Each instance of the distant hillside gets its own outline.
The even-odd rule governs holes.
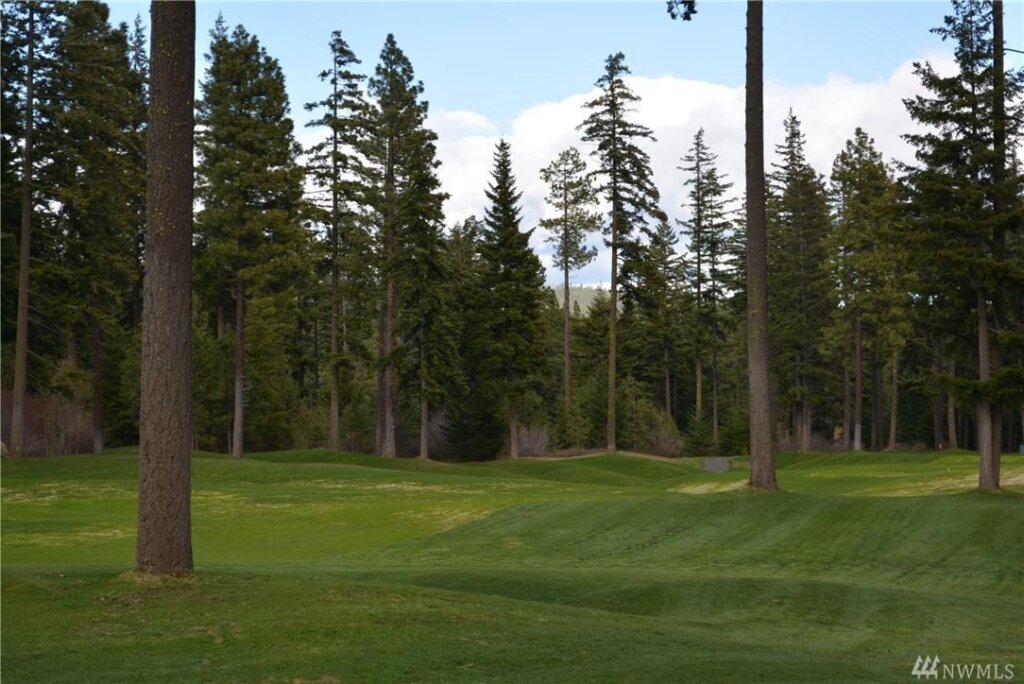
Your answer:
[[[570,285],[569,291],[570,295],[570,301],[572,305],[578,305],[582,312],[586,312],[590,305],[600,292],[608,293],[606,289],[595,286],[574,286]],[[559,306],[563,306],[563,288],[560,286],[552,286]]]

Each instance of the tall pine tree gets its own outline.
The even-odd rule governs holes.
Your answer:
[[[650,129],[630,120],[634,104],[640,100],[625,84],[624,79],[630,72],[620,51],[606,58],[605,73],[594,83],[601,93],[584,106],[591,112],[579,127],[583,132],[583,140],[596,146],[592,153],[599,163],[594,175],[598,180],[596,190],[604,195],[610,206],[609,220],[606,228],[607,244],[611,248],[609,331],[607,444],[609,453],[616,450],[616,421],[617,343],[619,252],[633,241],[634,230],[645,225],[649,216],[660,218],[663,214],[658,208],[659,194],[652,181],[649,156],[640,146],[641,140],[655,141]]]

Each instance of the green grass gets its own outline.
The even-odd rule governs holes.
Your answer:
[[[2,663],[4,682],[682,681],[908,681],[916,655],[939,654],[944,662],[1012,663],[1024,672],[1024,457],[1004,456],[1004,493],[975,492],[977,457],[962,453],[779,456],[781,494],[749,493],[742,459],[726,474],[704,473],[698,461],[670,462],[620,455],[557,461],[528,460],[452,465],[312,451],[254,454],[240,462],[207,453],[193,459],[194,577],[159,580],[133,575],[136,462],[134,454],[4,461],[2,504]]]

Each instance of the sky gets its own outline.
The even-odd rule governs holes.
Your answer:
[[[431,106],[427,124],[438,133],[439,177],[450,197],[445,206],[448,224],[483,213],[494,145],[502,136],[511,142],[514,168],[523,197],[524,230],[535,227],[547,210],[539,171],[569,145],[588,151],[574,128],[586,117],[581,105],[592,97],[607,55],[622,50],[633,75],[626,82],[641,99],[634,116],[653,130],[658,142],[646,146],[664,209],[673,220],[687,217],[685,175],[678,169],[699,127],[705,128],[707,142],[737,190],[743,186],[743,149],[745,2],[700,0],[692,22],[671,21],[661,1],[611,2],[198,2],[197,7],[197,78],[203,78],[210,31],[219,12],[230,27],[242,23],[282,65],[300,143],[312,144],[320,133],[303,127],[308,117],[301,105],[324,97],[317,74],[329,64],[329,33],[339,29],[370,73],[389,31],[409,58]],[[782,122],[790,107],[803,124],[810,164],[827,177],[833,159],[858,125],[866,129],[886,158],[912,162],[912,151],[899,136],[914,129],[901,101],[920,91],[912,62],[930,60],[939,70],[952,70],[952,47],[930,32],[951,8],[946,1],[873,2],[793,0],[765,6],[765,114],[767,162],[782,137]],[[1024,50],[1024,0],[1005,2],[1006,47]],[[574,285],[608,282],[609,256],[603,249],[593,263],[572,275]],[[112,2],[110,20],[132,22],[137,14],[148,25],[148,3]],[[538,229],[531,239],[554,284],[561,276],[551,269],[550,250]],[[1010,53],[1007,66],[1024,66],[1021,55]]]

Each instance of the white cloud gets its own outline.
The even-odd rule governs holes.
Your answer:
[[[445,208],[449,224],[475,214],[482,217],[486,203],[484,191],[489,181],[494,145],[501,136],[511,143],[514,169],[523,198],[524,227],[533,227],[545,214],[545,189],[538,172],[566,147],[574,145],[585,151],[575,127],[586,117],[582,106],[597,93],[593,91],[572,95],[560,101],[537,104],[520,113],[505,131],[482,115],[466,111],[432,111],[427,122],[437,133],[441,183],[450,196]],[[858,125],[868,131],[885,157],[911,162],[913,152],[900,136],[914,128],[901,100],[921,91],[910,62],[903,63],[885,80],[858,83],[842,74],[831,74],[824,83],[795,85],[773,82],[765,83],[766,163],[773,161],[774,146],[783,140],[782,121],[791,107],[803,124],[809,162],[822,174],[828,175],[834,158]],[[699,127],[705,127],[707,144],[719,157],[720,170],[727,174],[737,195],[742,191],[744,150],[744,88],[676,78],[632,76],[626,82],[640,98],[635,120],[653,129],[657,142],[648,146],[655,182],[662,194],[662,207],[673,219],[683,216],[683,174],[677,170]],[[574,283],[607,282],[609,257],[603,250],[594,263],[573,275]],[[548,282],[559,282],[558,274],[550,271],[550,252],[538,230],[532,241],[548,271]],[[932,55],[926,57],[943,73],[954,68],[949,55]]]

